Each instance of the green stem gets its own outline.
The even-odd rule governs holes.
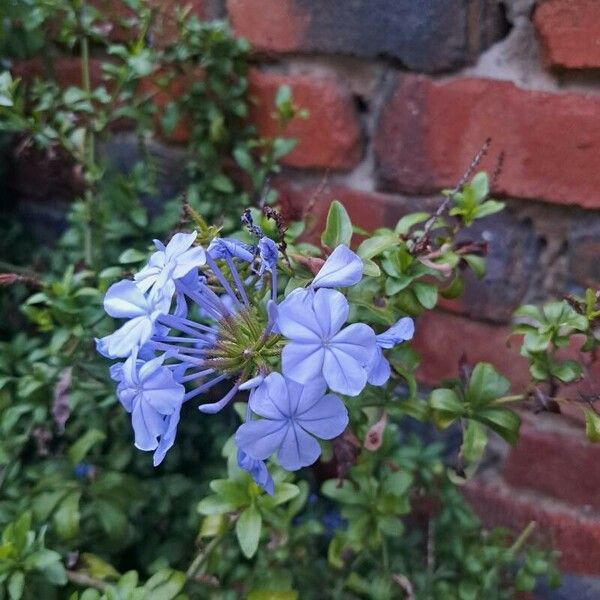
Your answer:
[[[390,569],[389,554],[389,550],[387,541],[384,535],[382,537],[382,564],[383,570],[385,574],[389,574]]]
[[[513,402],[521,401],[525,399],[525,395],[521,394],[516,394],[518,395],[512,395],[506,396],[499,398],[494,401],[494,404],[501,404]]]
[[[194,579],[200,570],[210,557],[213,551],[223,542],[231,527],[232,523],[231,522],[225,531],[214,538],[207,544],[205,548],[201,548],[188,568],[186,572],[186,578],[189,580]]]
[[[513,544],[508,550],[508,553],[514,555],[520,550],[526,541],[530,536],[533,532],[536,526],[536,521],[531,521],[518,537]]]

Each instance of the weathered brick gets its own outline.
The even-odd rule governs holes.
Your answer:
[[[466,355],[469,364],[483,361],[491,363],[503,374],[511,380],[515,391],[523,391],[529,381],[528,366],[524,358],[519,356],[517,338],[508,338],[510,329],[470,320],[460,316],[439,311],[424,313],[417,319],[414,346],[422,354],[422,361],[417,373],[418,378],[424,383],[431,386],[437,385],[442,379],[456,377],[458,373],[458,362],[462,354]],[[507,347],[510,340],[512,347]]]
[[[532,521],[536,522],[534,537],[540,542],[561,552],[560,567],[573,574],[600,575],[600,519],[596,513],[584,516],[574,507],[551,501],[531,492],[518,492],[498,478],[488,478],[488,480],[476,480],[463,487],[464,494],[487,527],[501,526],[520,531]]]
[[[504,469],[504,476],[507,482],[515,487],[531,489],[581,508],[585,506],[600,510],[600,447],[589,443],[586,439],[583,427],[569,426],[561,416],[540,414],[534,419],[525,419],[521,428],[519,442],[509,453]]]
[[[257,50],[264,52],[287,53],[324,53],[343,54],[364,57],[388,57],[400,61],[409,69],[429,72],[449,70],[472,62],[480,52],[502,36],[506,30],[500,3],[496,0],[430,0],[426,3],[416,3],[412,0],[376,0],[353,2],[337,0],[228,0],[227,5],[229,16],[235,31],[249,40]]]
[[[397,196],[353,189],[344,186],[326,183],[319,185],[296,184],[285,180],[280,180],[275,183],[279,194],[279,203],[287,219],[302,219],[306,217],[310,220],[305,236],[313,241],[318,241],[324,228],[331,201],[336,200],[341,202],[347,210],[352,221],[363,229],[370,232],[379,227],[393,227],[400,217],[410,211],[410,202],[405,199]]]
[[[53,64],[53,69],[51,73],[46,72],[44,63],[41,58],[34,58],[16,62],[12,69],[14,75],[21,78],[26,81],[30,81],[37,77],[55,79],[59,86],[63,87],[74,86],[82,87],[82,73],[81,60],[76,57],[65,57],[58,57]],[[90,77],[92,85],[95,86],[102,84],[102,61],[93,57],[90,61]]]
[[[485,79],[465,79],[437,82],[423,76],[401,76],[380,117],[375,143],[380,189],[410,193],[427,192],[456,184],[487,136],[492,138],[492,151],[482,166],[492,170],[496,167],[494,157],[501,151],[505,152],[504,166],[495,186],[496,193],[518,198],[539,199],[562,204],[576,204],[588,208],[600,208],[600,96],[571,93],[552,93],[520,89],[512,83]]]
[[[176,13],[178,9],[188,8],[189,14],[203,20],[217,16],[213,0],[151,0],[151,4],[155,11],[151,26],[148,32],[148,36],[155,47],[163,47],[177,41],[178,31]],[[129,20],[136,15],[134,11],[121,0],[93,0],[89,3],[94,5],[106,19],[102,24],[108,38],[116,42],[128,42],[140,35],[138,29],[129,25]]]
[[[271,136],[278,136],[278,126],[272,116],[276,92],[281,85],[289,85],[292,90],[294,104],[310,112],[307,119],[295,118],[289,123],[284,135],[298,139],[298,145],[282,160],[286,165],[304,168],[326,168],[336,170],[350,169],[358,163],[362,155],[360,127],[356,110],[349,91],[334,77],[290,76],[253,70],[249,77],[249,93],[254,104],[251,110],[251,119],[257,126],[262,135]]]
[[[594,0],[545,0],[537,6],[534,15],[534,20],[537,31],[544,53],[546,62],[552,67],[572,69],[591,68],[600,68],[600,4]]]

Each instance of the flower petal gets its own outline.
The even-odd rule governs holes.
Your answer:
[[[325,287],[325,288],[346,287],[354,285],[361,280],[363,272],[363,264],[361,259],[345,245],[338,245],[325,262],[310,285],[314,288]]]
[[[277,456],[280,463],[283,468],[289,471],[294,471],[306,466],[313,464],[318,458],[321,453],[321,449],[317,440],[298,426],[291,425],[288,428],[283,439]]]
[[[195,247],[183,253],[175,259],[175,267],[172,273],[172,277],[175,279],[179,279],[185,276],[193,269],[203,265],[206,261],[206,253],[203,247]]]
[[[367,374],[365,370],[362,366],[355,358],[344,352],[330,348],[325,353],[323,365],[323,376],[331,389],[333,391],[350,396],[357,396],[364,388],[367,381]]]
[[[256,459],[260,460],[264,460],[271,456],[280,446],[290,425],[287,420],[277,420],[261,419],[246,422],[239,427],[235,436],[236,445],[247,454]]]
[[[316,319],[320,327],[322,339],[328,339],[337,333],[348,318],[349,308],[349,303],[342,293],[336,290],[328,289],[318,289],[313,297],[313,302],[312,309]]]
[[[162,462],[169,449],[173,446],[176,436],[177,428],[180,418],[180,410],[176,409],[167,419],[167,427],[165,432],[161,436],[160,442],[153,455],[153,465],[156,467]]]
[[[110,358],[121,358],[126,357],[136,348],[138,348],[150,339],[153,331],[153,324],[151,319],[146,316],[139,316],[128,321],[116,331],[100,340],[106,355]]]
[[[256,459],[254,459],[238,448],[237,457],[238,466],[249,473],[257,484],[260,486],[270,495],[274,495],[274,482],[264,462]]]
[[[367,370],[368,372],[368,383],[372,385],[379,386],[384,385],[388,380],[391,374],[390,364],[383,354],[382,350],[378,347],[373,359]]]
[[[314,378],[302,385],[290,380],[287,381],[289,397],[294,399],[293,410],[293,414],[295,417],[302,414],[311,408],[312,406],[323,398],[327,389],[327,385],[324,379],[321,377]]]
[[[134,318],[148,313],[148,301],[142,292],[134,282],[130,280],[122,280],[110,286],[107,291],[104,298],[104,310],[111,316],[117,318]]]
[[[278,306],[278,316],[277,323],[279,332],[289,339],[308,342],[318,342],[323,336],[321,327],[315,316],[312,304],[314,294],[303,289],[295,290],[282,302]]]
[[[274,372],[265,378],[262,384],[258,387],[254,389],[250,396],[249,403],[250,407],[254,413],[262,417],[278,420],[284,419],[289,415],[286,411],[288,404],[288,389],[285,381],[281,374]]]
[[[165,264],[187,251],[193,244],[197,236],[197,230],[190,233],[175,233],[165,248]]]
[[[282,355],[282,370],[285,376],[299,383],[305,383],[316,377],[321,377],[323,368],[324,350],[320,344],[311,344],[290,342],[283,348]]]
[[[135,445],[138,449],[146,451],[156,449],[158,445],[157,437],[162,434],[165,428],[165,422],[163,417],[149,405],[142,401],[138,401],[134,407],[132,414],[132,424],[135,436]]]
[[[377,349],[376,338],[374,331],[368,325],[360,323],[355,323],[345,328],[339,332],[331,339],[330,346],[332,348],[338,349],[351,356],[363,366],[370,364]]]
[[[380,347],[388,349],[403,341],[407,341],[412,339],[415,330],[414,321],[409,317],[403,317],[386,331],[378,335],[377,336],[377,343]]]
[[[295,420],[303,429],[319,438],[328,440],[338,436],[344,431],[348,424],[349,419],[347,410],[341,399],[332,394],[328,394],[317,401],[307,410],[301,414],[297,415]]]

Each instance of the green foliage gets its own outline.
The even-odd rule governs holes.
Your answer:
[[[7,72],[0,75],[0,131],[47,155],[59,153],[78,176],[67,230],[52,252],[38,251],[33,262],[15,266],[34,291],[23,303],[12,340],[0,343],[0,521],[4,531],[0,553],[0,588],[9,599],[69,597],[73,600],[210,599],[288,600],[329,598],[502,599],[533,586],[534,578],[552,571],[552,556],[542,551],[523,552],[523,540],[500,531],[485,532],[454,487],[459,474],[471,475],[484,452],[489,428],[514,443],[520,423],[517,414],[507,408],[509,382],[489,364],[462,365],[460,377],[421,397],[414,373],[422,358],[406,343],[388,352],[394,375],[384,388],[368,387],[360,397],[345,399],[352,419],[347,433],[322,448],[331,463],[294,475],[270,465],[275,482],[275,495],[266,495],[236,463],[232,442],[226,440],[233,415],[200,422],[183,413],[177,442],[165,464],[155,471],[132,445],[128,416],[117,403],[107,367],[94,351],[94,341],[113,326],[102,310],[102,295],[114,280],[131,274],[146,257],[151,237],[166,238],[175,228],[191,224],[202,244],[238,229],[241,210],[261,200],[268,205],[277,200],[267,184],[282,157],[293,149],[295,141],[281,137],[263,139],[248,122],[248,45],[230,36],[225,23],[202,23],[178,8],[170,17],[177,23],[176,42],[161,46],[151,43],[157,18],[155,2],[126,0],[129,42],[106,41],[107,14],[86,2],[20,0],[0,9],[6,34],[1,41],[3,53],[16,59],[37,55],[77,54],[83,63],[81,83],[62,89],[51,76],[29,81],[17,81]],[[417,316],[435,307],[439,298],[460,296],[464,270],[485,274],[484,244],[457,242],[456,235],[475,220],[501,210],[502,204],[488,199],[487,177],[482,173],[450,193],[435,215],[421,212],[403,216],[393,229],[382,228],[370,234],[353,225],[342,203],[332,202],[321,244],[327,249],[352,242],[354,231],[365,237],[357,250],[364,263],[365,279],[347,292],[354,318],[382,330],[404,315]],[[588,326],[600,314],[596,302],[586,297],[585,317],[562,308],[536,312],[526,351],[533,361],[559,347],[576,331],[592,335]],[[322,250],[298,239],[306,224],[281,222],[254,206],[249,213],[266,234],[287,244],[288,271],[280,284],[289,290],[308,283]],[[177,198],[151,208],[162,175],[147,142],[151,137],[172,135],[187,127],[185,205]],[[424,444],[401,433],[418,421],[431,421],[442,429],[456,423],[464,430],[458,471],[444,463],[440,444]],[[126,121],[137,146],[135,165],[121,173],[100,150],[111,145],[113,127]],[[285,85],[276,95],[273,117],[281,132],[291,119],[306,116]],[[566,382],[575,366],[562,362],[543,374]],[[102,84],[91,78],[90,55],[101,56]],[[590,437],[597,436],[597,423],[590,417]],[[9,290],[5,296],[17,306],[18,294]],[[251,242],[248,231],[235,231],[236,236]]]

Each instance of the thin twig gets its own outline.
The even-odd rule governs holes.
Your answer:
[[[93,577],[84,573],[72,570],[67,570],[67,577],[70,582],[82,586],[87,587],[94,588],[100,591],[105,591],[108,587],[107,583],[99,579]]]

